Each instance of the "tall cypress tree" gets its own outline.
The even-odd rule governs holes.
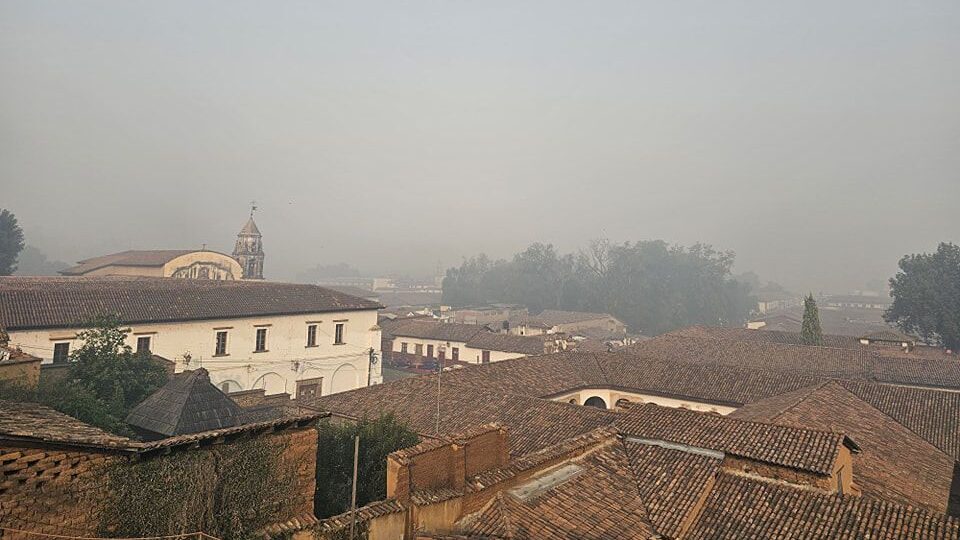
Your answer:
[[[817,306],[811,292],[804,300],[804,310],[801,334],[801,342],[806,345],[824,345],[822,329]]]

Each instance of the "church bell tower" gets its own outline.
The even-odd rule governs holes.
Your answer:
[[[243,279],[263,279],[263,273],[264,253],[262,247],[262,236],[253,218],[257,206],[253,205],[247,222],[237,236],[237,240],[232,255],[243,268]]]

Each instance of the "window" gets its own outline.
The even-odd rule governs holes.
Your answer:
[[[434,356],[434,345],[428,343],[427,348],[427,357],[429,358],[433,358]]]
[[[317,324],[312,324],[307,326],[307,347],[317,347]]]
[[[54,363],[62,363],[68,361],[70,343],[56,343],[54,346],[54,350],[53,359]]]
[[[423,354],[423,345],[421,344],[415,344],[415,352],[416,356],[422,356]]]
[[[256,333],[255,352],[264,352],[268,349],[266,347],[267,345],[266,341],[267,339],[267,328],[257,328]]]
[[[408,350],[408,343],[404,342],[402,342],[401,345],[401,353],[406,354],[407,354]]]
[[[146,354],[150,353],[151,336],[140,336],[137,339],[136,353],[141,354]]]
[[[216,335],[215,356],[223,356],[227,355],[227,331],[217,331]]]
[[[335,337],[334,344],[344,344],[344,331],[345,323],[336,323],[335,328]]]
[[[452,360],[455,361],[459,361],[459,348],[457,347],[453,347],[452,350]]]
[[[482,351],[482,363],[486,364],[490,362],[490,351],[486,350]]]

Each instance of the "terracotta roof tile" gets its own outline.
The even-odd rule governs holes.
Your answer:
[[[744,421],[722,416],[648,404],[631,406],[614,424],[624,435],[646,439],[659,440],[718,451],[752,459],[826,475],[830,475],[841,445],[846,444],[855,450],[857,446],[846,440],[842,434]]]
[[[786,538],[807,539],[832,538],[869,538],[874,540],[915,539],[943,540],[960,538],[960,523],[956,519],[914,508],[865,497],[829,495],[721,472],[700,517],[686,537],[691,540],[740,540],[746,538]]]
[[[796,427],[845,433],[857,441],[862,450],[853,456],[854,480],[865,494],[904,504],[918,505],[939,513],[948,513],[955,462],[953,458],[846,389],[837,382],[828,382],[800,393],[793,393],[790,400],[780,396],[748,405],[729,416]]]
[[[116,315],[125,323],[165,322],[248,317],[270,315],[311,313],[378,309],[380,304],[311,285],[250,281],[230,281],[110,276],[106,277],[0,277],[0,325],[10,330],[63,327],[82,327],[98,316]]]

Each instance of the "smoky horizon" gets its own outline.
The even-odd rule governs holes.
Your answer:
[[[585,252],[598,237],[615,243],[657,240],[686,247],[701,242],[736,254],[733,273],[752,272],[796,292],[847,292],[887,283],[904,254],[934,251],[939,243],[959,241],[960,144],[960,3],[937,0],[915,6],[889,0],[777,5],[762,3],[654,2],[418,2],[212,3],[113,1],[73,2],[4,0],[0,6],[0,206],[15,214],[33,253],[65,264],[129,249],[211,249],[229,254],[255,202],[268,280],[293,280],[310,268],[345,263],[366,275],[432,276],[483,252],[492,259],[509,259],[534,243],[552,244],[560,254]]]

